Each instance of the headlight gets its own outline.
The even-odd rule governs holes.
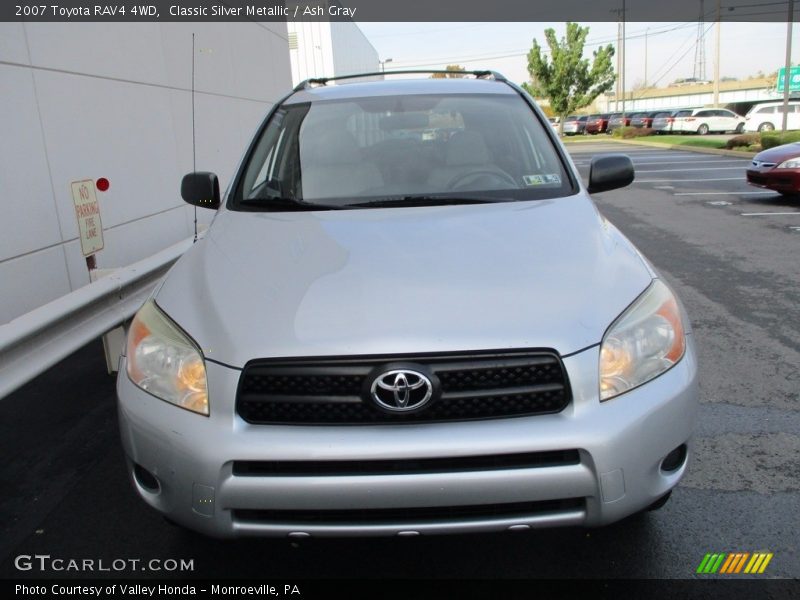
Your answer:
[[[192,341],[155,304],[152,300],[148,300],[135,316],[129,329],[127,340],[127,373],[132,382],[154,396],[183,408],[205,415],[209,415],[209,408],[205,365],[202,355]]]
[[[779,164],[776,168],[800,168],[800,157],[796,157],[798,158],[793,158],[785,161]]]
[[[659,280],[654,280],[650,287],[613,323],[604,336],[600,351],[600,400],[607,400],[636,387],[660,375],[679,361],[685,352],[685,334],[677,301],[667,286]]]

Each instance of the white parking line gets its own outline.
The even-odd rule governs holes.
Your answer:
[[[768,216],[775,215],[779,216],[796,215],[800,215],[800,210],[795,212],[771,212],[749,213],[741,213],[741,216]]]
[[[749,160],[744,162],[740,159],[704,160],[667,161],[638,161],[635,159],[631,159],[634,164],[646,165],[657,164],[704,164],[708,165],[737,162],[744,165],[750,162]]]
[[[753,195],[770,194],[774,194],[777,192],[759,191],[733,191],[729,192],[684,192],[672,194],[675,196],[684,196],[707,195]]]
[[[741,166],[734,167],[718,167],[711,169],[707,167],[701,168],[672,169],[654,170],[639,170],[638,173],[650,173],[673,172],[698,171],[717,170],[740,170],[744,168]]]
[[[633,184],[634,183],[652,183],[675,182],[689,182],[720,181],[745,181],[745,178],[741,177],[734,177],[732,178],[715,178],[693,179],[654,179],[634,180]]]
[[[690,159],[698,156],[697,153],[675,153],[653,154],[647,154],[647,155],[628,152],[623,152],[621,153],[626,154],[634,160],[639,159],[651,159],[667,158]],[[570,153],[573,158],[577,158],[592,157],[599,152],[594,152],[592,153]],[[699,160],[720,160],[719,158],[711,157],[713,158],[701,159]],[[732,158],[731,160],[744,160],[746,159]],[[618,149],[608,149],[609,152]]]

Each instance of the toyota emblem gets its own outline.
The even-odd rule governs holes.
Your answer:
[[[434,387],[429,377],[418,371],[407,369],[393,369],[379,374],[373,381],[370,389],[371,397],[378,406],[384,410],[395,413],[408,412],[417,410],[429,402],[433,394]]]

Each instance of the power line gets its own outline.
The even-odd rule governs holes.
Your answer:
[[[419,62],[412,59],[405,60],[399,59],[392,61],[400,68],[427,67],[436,66],[446,63],[452,64],[457,63],[520,57],[526,56],[531,49],[511,49],[494,53],[469,56],[453,56],[430,58],[425,62]],[[639,39],[644,38],[646,34],[650,37],[668,33],[688,27],[695,26],[697,22],[686,22],[679,25],[669,27],[660,31],[651,29],[648,35],[643,29],[637,34],[626,36],[626,40]],[[592,47],[617,41],[616,36],[591,40],[587,40],[584,47]],[[550,49],[542,48],[543,54],[550,54]]]
[[[668,74],[680,63],[692,49],[693,49],[691,45],[667,70],[657,79],[652,83],[655,85]],[[701,36],[705,37],[713,26],[713,22],[706,29]],[[635,97],[632,97],[632,100],[640,99],[643,95],[644,91]]]

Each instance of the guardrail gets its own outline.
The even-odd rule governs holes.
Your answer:
[[[116,327],[131,317],[147,298],[160,278],[169,268],[194,242],[190,237],[143,260],[118,270],[114,273],[78,289],[0,326],[0,399],[9,394],[89,342]]]

